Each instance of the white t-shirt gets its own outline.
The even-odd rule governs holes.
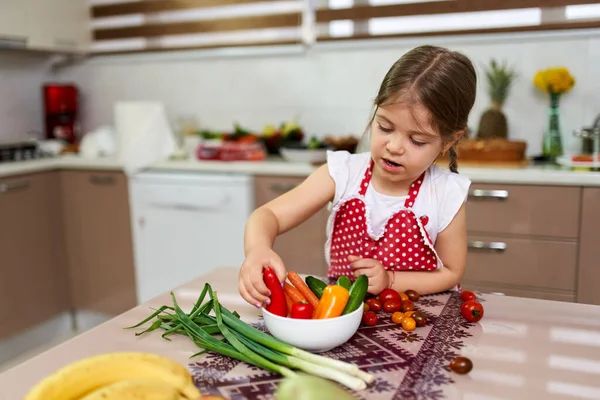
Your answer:
[[[427,169],[422,185],[412,208],[417,217],[428,216],[428,222],[425,227],[434,245],[438,235],[449,225],[466,199],[471,182],[468,177],[445,170],[433,164]],[[356,154],[352,154],[346,151],[327,151],[327,163],[330,175],[335,183],[335,194],[332,207],[334,209],[352,197],[358,195],[360,185],[371,160],[370,152]],[[388,219],[403,207],[407,196],[400,197],[383,195],[375,191],[370,182],[365,195],[365,200],[371,213],[367,220],[369,233],[376,238],[380,237],[383,233]],[[333,228],[333,212],[327,225],[327,242],[329,243]],[[328,248],[325,254],[329,254]]]

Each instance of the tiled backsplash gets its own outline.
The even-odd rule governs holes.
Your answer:
[[[114,102],[121,100],[158,100],[164,102],[172,118],[194,114],[201,126],[214,129],[231,129],[234,120],[251,129],[261,129],[265,125],[296,117],[309,134],[323,135],[363,134],[369,115],[371,102],[386,71],[397,58],[410,48],[421,43],[441,44],[466,53],[476,63],[479,73],[478,98],[470,120],[471,129],[476,129],[481,114],[489,104],[482,68],[492,57],[507,61],[516,67],[520,77],[512,89],[504,110],[509,120],[510,136],[516,139],[526,139],[529,143],[528,154],[539,154],[542,134],[547,118],[547,97],[537,91],[532,84],[533,76],[538,69],[559,65],[567,66],[578,81],[574,90],[563,97],[561,107],[565,146],[568,150],[578,151],[578,142],[571,134],[572,130],[591,123],[600,109],[600,75],[595,72],[600,56],[600,37],[596,32],[588,35],[562,33],[547,35],[506,35],[502,37],[484,37],[392,41],[385,43],[363,42],[355,46],[322,46],[302,54],[231,57],[186,57],[171,59],[158,55],[95,59],[63,70],[61,79],[75,81],[82,90],[82,120],[85,131],[112,123]],[[13,111],[9,112],[4,104],[0,108],[0,115],[18,113],[27,114],[13,120],[11,129],[22,128],[24,121],[33,118],[39,126],[39,83],[42,73],[37,69],[25,72],[13,67],[14,83],[10,86],[23,92],[21,102],[11,101]],[[3,94],[1,103],[7,101]]]
[[[42,109],[43,109],[42,90],[43,83],[52,78],[48,63],[49,57],[39,54],[11,52],[7,51],[0,53],[0,141],[12,140],[29,136],[42,137],[43,118]]]

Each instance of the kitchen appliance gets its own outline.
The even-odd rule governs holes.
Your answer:
[[[18,140],[14,141],[0,142],[0,163],[30,160],[39,158],[38,146],[36,140]]]
[[[75,143],[79,135],[78,106],[78,91],[75,85],[69,84],[56,84],[50,83],[43,86],[44,113],[45,127],[45,135],[47,139],[59,139],[69,143]]]
[[[240,267],[244,259],[243,240],[246,221],[254,207],[253,179],[250,175],[188,172],[163,172],[147,170],[130,176],[129,182],[132,229],[133,234],[137,299],[140,304],[218,267]]]

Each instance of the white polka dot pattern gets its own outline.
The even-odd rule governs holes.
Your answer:
[[[353,272],[348,259],[348,255],[355,255],[360,257],[377,259],[389,270],[410,270],[431,271],[437,269],[437,257],[430,247],[431,241],[426,229],[424,235],[418,224],[416,215],[412,211],[412,207],[417,196],[423,180],[423,175],[411,184],[411,189],[404,205],[408,210],[401,211],[389,219],[382,236],[379,240],[374,240],[368,233],[367,226],[366,207],[361,199],[352,199],[341,205],[335,216],[331,240],[329,277],[336,277],[346,275],[353,278]],[[360,186],[359,195],[364,196],[370,181],[372,162],[365,174]],[[424,227],[428,221],[427,216],[421,216],[420,221]]]

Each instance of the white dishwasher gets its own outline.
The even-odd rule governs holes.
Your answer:
[[[133,175],[129,180],[132,229],[133,234],[137,296],[138,304],[145,302],[215,268],[222,267],[240,267],[244,259],[243,240],[246,221],[254,207],[253,176],[241,175],[189,172],[156,172],[148,171]]]

